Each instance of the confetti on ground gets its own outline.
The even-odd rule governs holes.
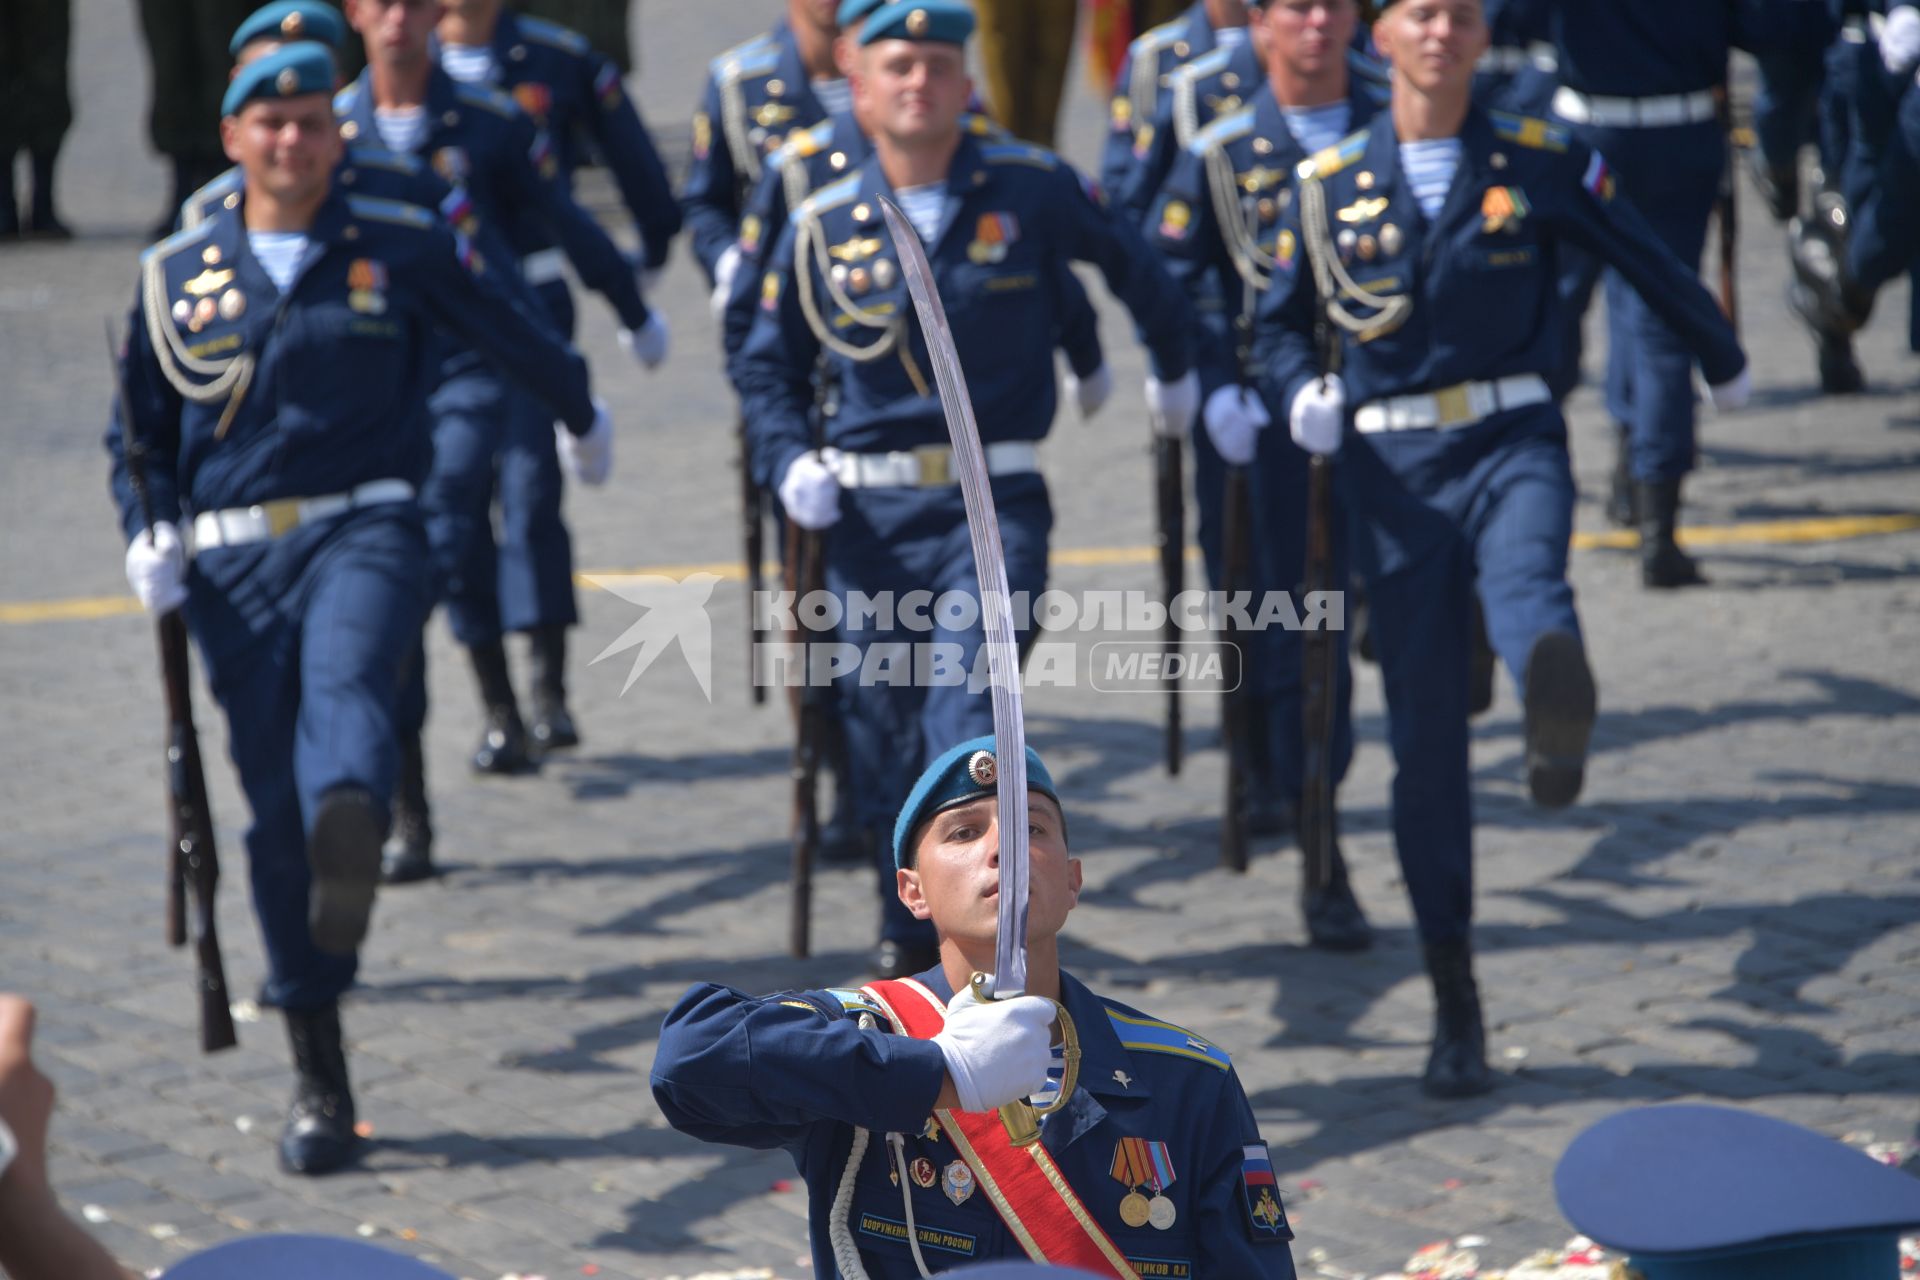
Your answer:
[[[158,1240],[167,1240],[175,1238],[179,1233],[177,1227],[166,1223],[158,1223],[149,1227],[149,1235]]]
[[[255,1121],[251,1116],[242,1114],[235,1118],[234,1123],[237,1130],[244,1135],[252,1132],[255,1126]]]
[[[356,1234],[362,1238],[370,1238],[378,1233],[378,1229],[373,1223],[361,1223],[356,1228]]]
[[[1529,1055],[1529,1050],[1523,1046],[1509,1046],[1504,1051],[1505,1060],[1516,1062],[1525,1060]]]
[[[371,1138],[374,1133],[374,1127],[371,1122],[362,1120],[357,1122],[354,1126],[354,1132],[363,1139]]]
[[[260,1007],[253,999],[241,998],[230,1003],[229,1011],[232,1018],[236,1023],[258,1023],[262,1017]]]
[[[774,1181],[771,1188],[774,1192],[783,1193],[791,1191],[793,1187],[793,1179],[781,1178]]]
[[[580,1268],[581,1274],[585,1276],[596,1276],[600,1269],[597,1264],[589,1263],[584,1265]]]
[[[402,1228],[397,1234],[400,1239],[407,1241],[414,1241],[418,1239],[418,1232],[411,1228]]]
[[[96,1225],[103,1224],[111,1220],[107,1210],[96,1204],[87,1204],[82,1207],[81,1213],[83,1218],[89,1223]]]

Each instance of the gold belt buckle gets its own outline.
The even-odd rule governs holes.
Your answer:
[[[270,538],[278,538],[300,523],[300,499],[281,499],[262,504],[260,508],[267,519]]]
[[[953,484],[952,471],[953,451],[947,446],[919,446],[912,451],[917,464],[919,487],[938,487]]]
[[[1474,417],[1470,406],[1469,385],[1464,383],[1442,389],[1434,394],[1438,417],[1438,426],[1444,429],[1472,421]]]

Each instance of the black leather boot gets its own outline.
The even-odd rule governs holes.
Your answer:
[[[58,153],[52,149],[30,152],[33,187],[25,233],[29,238],[64,241],[72,238],[71,230],[57,217],[54,200],[54,172]]]
[[[1609,492],[1605,513],[1609,522],[1620,528],[1632,528],[1635,524],[1634,489],[1631,468],[1631,453],[1630,430],[1623,424],[1616,424],[1616,450],[1615,463],[1610,479]]]
[[[303,1175],[325,1174],[351,1163],[358,1153],[359,1139],[354,1129],[356,1116],[350,1089],[337,1004],[329,1004],[314,1010],[283,1010],[298,1078],[295,1095],[279,1145],[280,1164],[286,1172]]]
[[[1373,941],[1371,928],[1353,892],[1336,832],[1333,842],[1330,873],[1323,881],[1317,878],[1315,860],[1309,855],[1306,834],[1303,829],[1299,834],[1304,859],[1301,910],[1311,946],[1330,951],[1358,951],[1368,949]]]
[[[1693,559],[1677,545],[1676,534],[1680,497],[1680,481],[1668,480],[1638,484],[1636,502],[1639,510],[1643,586],[1655,589],[1668,589],[1703,584],[1706,580]]]
[[[1846,335],[1827,331],[1819,331],[1815,333],[1818,376],[1822,392],[1831,395],[1847,395],[1858,394],[1866,389],[1866,381],[1855,356],[1851,338]]]
[[[467,650],[475,673],[485,721],[482,738],[476,747],[472,762],[473,771],[481,774],[510,775],[526,772],[534,767],[526,730],[520,716],[513,691],[504,644],[494,642]]]
[[[1425,960],[1435,994],[1435,1032],[1421,1088],[1430,1096],[1441,1098],[1465,1098],[1487,1093],[1497,1081],[1487,1064],[1482,1010],[1473,974],[1470,943],[1457,943],[1425,946]]]
[[[404,884],[429,879],[437,873],[431,857],[433,836],[425,780],[422,744],[418,735],[412,735],[402,741],[400,766],[392,807],[392,824],[387,842],[382,852],[381,879],[386,884]]]
[[[578,746],[579,740],[576,725],[566,705],[565,673],[567,628],[563,626],[542,626],[528,632],[533,676],[529,733],[533,749],[541,753]]]
[[[1597,694],[1581,641],[1565,631],[1550,631],[1539,636],[1532,647],[1526,672],[1524,717],[1528,783],[1533,802],[1547,808],[1564,808],[1576,799],[1584,782],[1584,767],[1597,707]]]
[[[321,951],[348,956],[358,949],[368,929],[380,874],[383,831],[374,803],[364,788],[344,787],[327,792],[319,803],[307,845],[312,878],[309,893],[309,925],[312,941]]]

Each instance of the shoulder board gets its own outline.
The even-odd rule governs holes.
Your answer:
[[[349,210],[355,217],[425,230],[439,225],[439,220],[433,212],[416,205],[393,199],[355,195],[350,195],[347,199]]]
[[[535,42],[558,48],[575,55],[586,55],[592,48],[587,39],[577,32],[558,24],[534,17],[517,15],[517,27],[526,38]]]
[[[1176,43],[1186,33],[1186,20],[1184,16],[1152,27],[1129,44],[1129,54],[1137,63],[1142,57],[1154,55]]]
[[[792,131],[775,154],[774,161],[778,165],[794,158],[806,158],[818,153],[830,142],[833,132],[833,122],[830,118],[805,129]]]
[[[212,233],[212,223],[208,221],[174,233],[152,245],[142,252],[141,259],[143,266],[151,260],[163,261],[178,252],[195,244]]]
[[[1107,1012],[1115,1034],[1125,1048],[1134,1051],[1170,1055],[1208,1064],[1220,1070],[1230,1070],[1231,1059],[1225,1051],[1181,1027],[1123,1012],[1110,1007]]]
[[[218,202],[241,186],[241,171],[237,167],[226,170],[197,189],[181,203],[181,213],[202,210]]]
[[[466,104],[484,109],[504,118],[510,118],[520,113],[520,109],[511,97],[488,87],[455,81],[456,96]]]
[[[1219,47],[1185,63],[1174,72],[1175,76],[1191,84],[1225,71],[1232,52],[1229,48]]]
[[[989,138],[1000,139],[1009,136],[1003,127],[986,114],[966,112],[960,118],[963,132],[977,138]]]
[[[780,47],[765,36],[757,41],[750,41],[722,55],[711,64],[715,78],[737,82],[741,80],[770,74],[779,63]]]
[[[345,114],[351,111],[358,98],[359,88],[358,81],[348,83],[339,89],[334,96],[332,102],[336,114]]]
[[[1296,175],[1302,179],[1331,177],[1355,161],[1365,150],[1369,136],[1368,130],[1361,130],[1303,160],[1296,168]]]
[[[855,173],[847,176],[818,190],[793,210],[789,220],[796,222],[806,216],[816,216],[846,203],[853,199],[858,190],[859,175]]]
[[[1013,141],[985,145],[980,149],[983,160],[990,164],[1022,164],[1047,170],[1059,168],[1059,158],[1055,153],[1040,146]]]
[[[1196,155],[1202,155],[1247,135],[1253,127],[1254,111],[1250,108],[1243,108],[1211,121],[1190,140],[1188,149]]]
[[[1489,118],[1496,135],[1504,140],[1524,147],[1555,152],[1566,152],[1571,139],[1571,132],[1561,125],[1545,120],[1502,111],[1491,111]]]
[[[849,1014],[870,1013],[884,1021],[886,1017],[885,1011],[863,992],[857,989],[827,989],[826,994],[836,999],[844,1011]]]
[[[415,175],[425,171],[427,165],[415,156],[378,147],[354,144],[347,147],[347,160],[356,166],[376,168],[409,175]]]

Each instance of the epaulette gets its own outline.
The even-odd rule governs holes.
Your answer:
[[[143,267],[151,260],[163,260],[211,234],[213,224],[209,221],[175,232],[145,249],[140,256]]]
[[[1504,140],[1527,148],[1558,152],[1567,152],[1571,139],[1571,132],[1565,127],[1543,119],[1502,111],[1489,111],[1489,119],[1497,136]]]
[[[860,174],[854,173],[819,189],[791,212],[789,220],[797,224],[806,217],[817,216],[852,200],[857,194]]]
[[[539,18],[517,15],[518,30],[529,39],[564,51],[577,56],[583,56],[591,51],[590,42],[579,33],[569,28]]]
[[[1109,1007],[1107,1012],[1115,1034],[1125,1048],[1134,1051],[1164,1054],[1206,1063],[1220,1070],[1230,1070],[1231,1059],[1225,1051],[1183,1028],[1167,1023],[1121,1012]]]
[[[416,205],[393,199],[355,195],[347,197],[348,208],[355,217],[420,229],[431,229],[441,224],[438,217],[431,211]]]
[[[831,139],[833,131],[833,120],[827,119],[805,129],[792,131],[775,155],[786,159],[811,157],[823,149]]]
[[[509,95],[485,86],[455,81],[455,95],[466,104],[484,109],[504,118],[512,118],[521,113],[521,109]]]
[[[779,63],[779,46],[763,35],[759,40],[747,42],[721,55],[709,64],[715,79],[736,82],[757,74],[770,74]]]
[[[1337,144],[1324,148],[1301,162],[1296,168],[1296,175],[1303,180],[1315,178],[1324,179],[1333,176],[1352,163],[1365,151],[1370,135],[1370,130],[1361,130],[1350,135]]]
[[[1233,50],[1226,47],[1219,47],[1187,62],[1174,72],[1175,76],[1191,84],[1196,84],[1203,79],[1218,74],[1226,69]]]
[[[336,115],[342,115],[350,113],[357,99],[360,85],[355,81],[344,86],[337,91],[332,100],[332,104]]]
[[[981,147],[981,156],[987,164],[1022,164],[1051,171],[1059,167],[1059,158],[1054,152],[1036,145],[1014,141],[995,143]]]
[[[357,166],[375,168],[408,175],[416,175],[425,171],[427,166],[417,156],[376,146],[364,146],[356,144],[348,147],[347,154],[348,161]]]
[[[960,118],[963,132],[977,138],[998,138],[1006,136],[1004,129],[990,117],[982,113],[963,112]]]
[[[1137,63],[1144,56],[1153,56],[1177,42],[1186,33],[1187,19],[1183,16],[1153,27],[1133,40],[1128,47],[1129,56]]]
[[[197,189],[182,202],[179,211],[179,220],[182,228],[193,227],[206,220],[207,212],[242,186],[241,171],[236,167],[223,172]]]
[[[1195,155],[1201,155],[1245,136],[1253,127],[1255,113],[1252,108],[1243,108],[1211,121],[1191,139],[1188,149]]]

